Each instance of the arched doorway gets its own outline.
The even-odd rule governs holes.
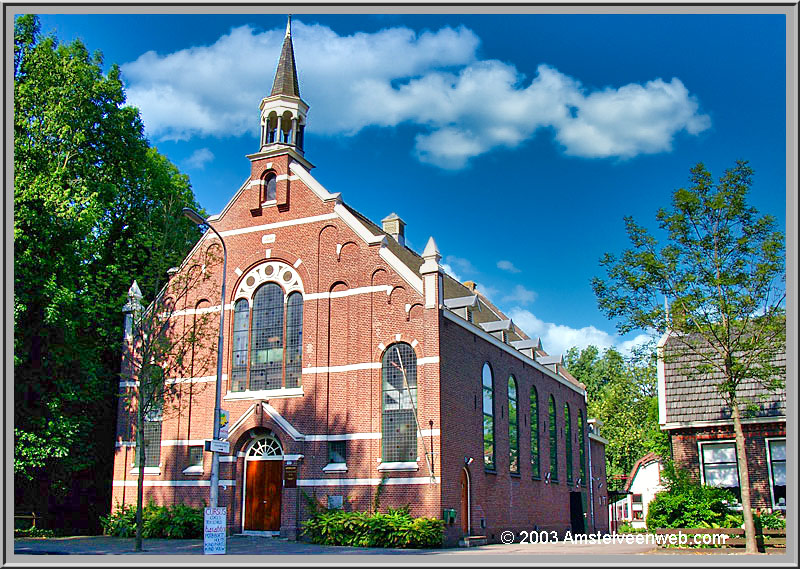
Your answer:
[[[463,466],[461,473],[461,527],[463,535],[466,536],[470,535],[471,515],[470,477],[467,468]]]
[[[243,510],[243,532],[276,532],[280,531],[283,457],[282,448],[279,439],[270,433],[256,438],[248,445],[245,455]]]

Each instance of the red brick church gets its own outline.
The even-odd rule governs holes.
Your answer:
[[[469,282],[461,283],[445,273],[432,236],[421,255],[405,245],[403,220],[393,213],[376,225],[345,203],[339,193],[330,193],[309,173],[313,167],[304,153],[304,130],[309,107],[300,97],[289,25],[271,92],[260,103],[260,147],[250,158],[250,175],[221,212],[208,219],[224,239],[228,254],[225,306],[210,287],[198,286],[171,318],[203,313],[216,315],[225,310],[221,407],[229,413],[228,435],[230,453],[220,457],[219,506],[228,508],[228,532],[297,537],[308,514],[307,496],[330,508],[370,510],[378,493],[381,507],[409,505],[413,515],[445,519],[447,545],[473,535],[496,541],[503,530],[605,531],[608,527],[604,439],[588,425],[585,388],[563,368],[560,358],[548,356],[538,340],[531,339]],[[216,347],[204,355],[211,371],[199,377],[166,378],[186,385],[178,413],[150,416],[144,427],[147,465],[141,474],[134,464],[129,409],[120,404],[112,500],[135,505],[137,477],[144,476],[145,501],[201,505],[209,500],[211,454],[203,450],[204,441],[212,437]],[[202,264],[208,249],[219,246],[219,238],[207,230],[173,277]],[[138,387],[135,376],[121,381],[120,392]],[[222,271],[217,265],[209,280],[219,289]],[[132,287],[129,305],[142,296]]]

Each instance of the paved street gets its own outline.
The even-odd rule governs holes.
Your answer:
[[[655,545],[618,543],[610,544],[547,543],[531,544],[494,544],[466,549],[460,548],[429,550],[414,550],[323,546],[272,538],[249,536],[228,537],[226,563],[252,556],[277,556],[281,563],[289,562],[289,556],[328,555],[342,556],[341,562],[346,562],[349,555],[355,557],[354,562],[379,562],[381,555],[387,560],[401,556],[423,556],[445,562],[456,560],[475,561],[484,564],[494,560],[498,562],[532,561],[532,555],[539,562],[564,562],[570,555],[572,562],[598,562],[597,556],[659,555],[742,555],[744,550],[699,549],[689,550],[670,549],[658,550]],[[26,563],[41,561],[40,555],[136,555],[133,539],[96,536],[46,539],[16,539],[13,544],[16,561]],[[221,560],[219,556],[202,556],[203,548],[202,539],[181,540],[150,539],[144,541],[144,550],[140,555],[155,555],[178,561],[186,555],[201,556],[196,562],[210,563]],[[771,554],[782,555],[781,551],[770,551]],[[607,562],[622,560],[608,557]]]
[[[339,555],[397,555],[459,557],[467,556],[552,554],[565,555],[619,555],[652,553],[656,548],[651,545],[621,544],[582,544],[556,543],[532,544],[494,544],[466,549],[458,548],[431,550],[414,550],[323,546],[272,538],[248,536],[229,537],[227,544],[228,555]],[[18,555],[109,555],[134,555],[134,539],[98,536],[46,539],[17,539],[14,543],[14,552]],[[145,539],[143,555],[202,555],[203,549],[202,539],[181,540]]]

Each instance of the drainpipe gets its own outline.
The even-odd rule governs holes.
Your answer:
[[[593,491],[594,481],[592,463],[591,440],[587,433],[588,442],[589,482],[590,510],[590,514],[592,522],[592,529],[594,533],[596,530],[596,523],[594,509]],[[588,424],[588,418],[587,421]]]

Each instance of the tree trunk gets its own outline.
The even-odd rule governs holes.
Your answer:
[[[738,469],[746,543],[746,553],[758,553],[754,519],[751,504],[749,474],[745,443],[738,402],[734,397],[731,402],[731,406],[734,425]]]
[[[145,453],[143,435],[143,431],[144,415],[141,400],[137,404],[136,441],[136,462],[138,470],[137,481],[137,501],[136,524],[135,551],[142,551],[143,503],[143,491],[145,460]]]

